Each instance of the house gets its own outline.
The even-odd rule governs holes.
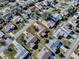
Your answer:
[[[69,23],[75,27],[77,25],[76,20],[78,19],[75,17],[68,17],[68,23]]]
[[[41,32],[39,34],[41,38],[47,38],[50,32],[51,31],[49,31],[45,29],[46,30],[44,30]]]
[[[14,16],[13,19],[14,22],[17,23],[24,23],[23,17],[22,19],[20,16]]]
[[[71,37],[75,36],[76,38],[76,35],[74,31],[73,30],[72,31],[73,27],[70,23],[67,23],[65,24],[61,27],[64,31],[68,33],[68,36],[73,36]]]
[[[65,31],[61,29],[57,29],[59,30],[54,31],[54,36],[58,39],[67,38],[69,34]]]
[[[7,33],[11,32],[15,27],[12,23],[11,24],[10,22],[6,24],[5,29]]]
[[[69,23],[65,23],[67,24],[63,24],[61,27],[61,29],[62,29],[68,33],[70,33],[72,30],[72,25]]]
[[[39,2],[35,4],[35,8],[36,7],[41,10],[42,9],[42,5],[41,2]]]
[[[50,20],[46,21],[42,21],[43,24],[48,28],[52,29],[55,24],[55,22]]]
[[[21,8],[26,10],[27,9],[27,5],[23,2],[20,2],[19,5]]]
[[[56,40],[50,40],[48,44],[46,44],[47,48],[53,53],[57,53],[55,52],[59,49],[61,49],[62,44],[59,40],[55,39]]]
[[[77,13],[73,13],[75,14],[73,15],[75,18],[79,18],[79,12],[75,12]]]
[[[61,20],[63,18],[59,15],[61,14],[54,13],[56,14],[52,14],[50,18],[55,22]]]
[[[45,20],[51,20],[55,22],[60,21],[62,18],[60,14],[54,13],[56,14],[53,14],[49,17]]]
[[[41,32],[46,28],[44,27],[40,24],[36,23],[34,23],[35,29],[37,29],[36,32],[38,36],[40,33]]]
[[[25,48],[15,41],[13,43],[15,47],[17,53],[16,54],[14,57],[16,59],[22,59],[27,56],[28,56],[29,52],[29,51],[25,49]]]
[[[27,43],[29,47],[30,46],[32,49],[36,44],[35,43],[37,40],[32,34],[27,32],[25,35],[26,35],[24,38],[24,40],[26,41],[26,45]]]
[[[6,14],[2,17],[5,18],[6,21],[10,21],[12,19],[12,15],[9,13]]]
[[[27,12],[23,12],[22,14],[21,12],[21,15],[25,20],[29,18],[30,16],[31,15]]]
[[[64,16],[68,15],[68,10],[63,8],[60,9],[60,13],[63,17]]]
[[[1,30],[0,32],[0,37],[1,39],[4,35],[4,34]]]
[[[39,53],[37,54],[37,58],[40,59],[48,59],[51,54],[51,53],[47,48],[43,47]]]
[[[34,23],[36,34],[40,37],[44,38],[48,36],[49,31],[43,26],[41,24],[35,23]]]

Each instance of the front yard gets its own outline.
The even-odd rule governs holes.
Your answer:
[[[14,57],[16,53],[16,51],[13,44],[11,44],[10,46],[9,44],[8,50],[7,48],[4,52],[5,56],[9,58],[10,59],[14,59]]]

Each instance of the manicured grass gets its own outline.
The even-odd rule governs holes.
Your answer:
[[[52,31],[50,29],[45,26],[45,25],[40,22],[42,21],[37,21],[37,23],[41,25],[47,29],[47,30]]]
[[[25,26],[22,24],[18,24],[17,27],[17,29],[12,31],[13,34],[17,33],[17,32],[23,28]]]
[[[22,34],[15,40],[22,45],[25,49],[28,49],[30,47],[25,43],[27,42],[23,42],[23,39],[25,35],[23,34]]]
[[[1,55],[0,58],[1,59],[2,59]]]
[[[10,46],[9,44],[8,50],[7,48],[4,52],[5,56],[6,56],[10,59],[14,59],[14,57],[16,53],[15,49],[13,44],[11,44]]]
[[[31,25],[26,31],[34,35],[36,38],[41,39],[43,39],[39,37],[35,31],[34,25]]]
[[[13,20],[11,20],[11,23],[17,27],[17,29],[13,30],[12,33],[15,34],[16,33],[24,27],[24,24],[15,24]]]
[[[28,59],[37,59],[36,55],[38,54],[41,49],[45,46],[45,41],[44,40],[40,40],[39,45],[38,43],[38,48],[37,49],[33,49],[29,47],[26,43],[27,42],[23,42],[22,40],[25,35],[23,34],[21,34],[20,37],[18,37],[16,41],[21,44],[24,48],[29,50],[32,54],[31,57],[30,55]]]
[[[37,59],[36,55],[37,57],[37,55],[45,45],[45,41],[44,40],[40,40],[39,45],[38,43],[38,48],[36,49],[32,49],[31,53],[32,51],[32,55],[28,58],[31,59]]]
[[[52,10],[53,15],[54,14],[59,12],[57,11],[60,9],[56,9]]]
[[[63,3],[60,4],[63,6],[67,6],[69,4]]]
[[[29,50],[33,53],[32,54],[29,58],[30,59],[37,59],[36,55],[37,57],[37,55],[40,51],[45,45],[45,40],[44,40],[38,36],[35,32],[34,27],[32,24],[27,30],[27,32],[29,32],[35,36],[36,38],[40,40],[39,45],[38,43],[38,48],[34,50],[35,49]]]
[[[0,41],[0,46],[4,45],[2,43],[4,42]]]
[[[68,46],[72,43],[70,41],[66,40],[62,39],[64,40],[61,40],[61,41],[63,45],[63,46],[68,47],[70,47]]]
[[[74,53],[75,51],[75,55],[76,53],[79,57],[79,44],[78,46],[75,50]]]

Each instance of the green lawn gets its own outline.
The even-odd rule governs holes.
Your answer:
[[[75,50],[74,53],[75,51],[75,55],[76,53],[79,57],[79,44],[78,46]]]
[[[22,34],[15,40],[22,45],[25,49],[28,49],[30,47],[26,44],[27,43],[22,41],[25,35],[23,34]]]
[[[61,6],[67,6],[69,4],[63,3],[61,3]]]
[[[32,54],[28,59],[37,59],[36,55],[38,54],[41,49],[45,46],[45,41],[44,40],[40,40],[40,42],[38,46],[38,49],[33,49],[29,47],[26,43],[22,41],[22,38],[26,35],[22,34],[21,33],[20,37],[18,37],[16,41],[21,44],[24,48],[29,50]]]
[[[14,59],[14,57],[16,53],[15,49],[13,44],[11,44],[10,46],[9,44],[8,50],[7,48],[4,52],[5,56],[6,56],[10,59]]]
[[[39,37],[35,31],[34,25],[31,25],[26,31],[34,35],[36,38],[41,39],[43,38]]]
[[[67,45],[67,47],[72,43],[70,41],[66,40],[62,39],[64,40],[61,40],[62,43],[65,48]]]
[[[11,23],[17,27],[17,29],[13,30],[12,33],[15,34],[24,27],[24,24],[15,24],[13,20],[11,20]]]
[[[4,45],[3,44],[3,41],[0,40],[0,46]]]

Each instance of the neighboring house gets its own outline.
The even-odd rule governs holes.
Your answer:
[[[9,13],[7,14],[6,14],[2,17],[4,17],[6,21],[10,21],[12,17],[13,16]]]
[[[74,15],[74,17],[79,19],[79,12],[75,12],[77,13],[74,13],[73,17]]]
[[[13,19],[14,22],[17,23],[23,23],[24,22],[23,18],[22,18],[19,16],[15,16]]]
[[[0,37],[1,39],[4,35],[4,33],[0,31]]]
[[[60,14],[54,13],[56,14],[53,14],[49,17],[45,20],[51,20],[55,22],[60,21],[62,18]]]
[[[30,17],[30,14],[28,12],[24,12],[20,14],[22,15],[21,16],[26,20]]]
[[[73,26],[69,23],[64,24],[61,28],[62,29],[70,35],[68,36],[74,36],[75,34],[74,30],[73,32]]]
[[[54,21],[56,22],[57,21],[61,20],[62,18],[60,14],[54,13],[56,14],[52,14],[52,16],[50,18]]]
[[[11,32],[15,27],[12,23],[11,24],[10,22],[6,24],[5,29],[7,33]]]
[[[53,53],[57,53],[55,52],[59,49],[61,49],[62,44],[59,40],[55,39],[56,40],[50,40],[48,44],[46,44],[47,48]]]
[[[56,30],[58,31],[54,31],[54,35],[57,39],[67,38],[69,34],[65,31],[60,29]],[[61,37],[62,38],[60,38],[60,37]]]
[[[68,15],[68,10],[63,8],[61,8],[60,13],[63,17],[64,16]]]
[[[20,2],[19,5],[21,8],[26,10],[27,9],[27,5],[23,2]]]
[[[4,4],[8,4],[10,2],[7,0],[0,0],[0,2],[2,2]]]
[[[76,22],[77,18],[73,17],[68,17],[68,23],[69,23],[75,27],[77,24]]]
[[[55,22],[50,20],[48,21],[43,21],[42,24],[43,24],[48,28],[52,29],[55,24]]]
[[[37,54],[37,58],[40,59],[48,59],[51,54],[52,54],[47,48],[43,47],[41,51]]]
[[[32,48],[36,45],[35,43],[37,40],[32,34],[28,33],[24,34],[26,35],[24,38],[24,39],[28,45]]]
[[[43,38],[47,38],[50,32],[51,31],[49,31],[45,29],[43,31],[39,33],[40,37]]]
[[[29,50],[28,52],[25,48],[15,41],[13,43],[16,49],[17,54],[13,57],[16,59],[22,59],[27,56],[28,56],[29,52]]]
[[[72,25],[68,23],[64,24],[61,26],[61,30],[62,29],[68,33],[70,33],[72,30]]]
[[[35,29],[37,29],[36,32],[38,36],[39,34],[46,28],[41,25],[36,23],[34,23]]]
[[[42,5],[41,2],[39,2],[35,4],[35,7],[41,10],[42,9]]]

